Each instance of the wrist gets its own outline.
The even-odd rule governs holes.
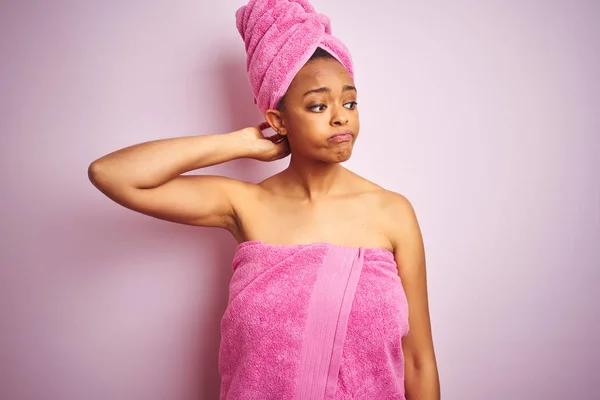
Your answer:
[[[244,130],[239,130],[227,134],[229,141],[230,147],[233,151],[236,158],[254,158],[257,152],[256,143],[256,139],[250,134]]]

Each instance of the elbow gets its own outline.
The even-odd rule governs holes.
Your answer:
[[[103,159],[99,159],[91,163],[88,167],[88,178],[92,185],[102,193],[114,201],[120,204],[130,196],[135,187],[127,183],[122,174],[112,163]]]
[[[89,180],[95,187],[99,187],[103,179],[101,178],[103,177],[102,164],[99,160],[97,160],[93,162],[88,166],[88,172],[87,170]]]
[[[440,400],[440,382],[435,358],[428,357],[426,358],[421,358],[409,359],[405,365],[405,384],[407,399],[423,399]]]
[[[121,181],[112,173],[110,168],[108,168],[104,160],[100,159],[91,163],[88,167],[88,178],[91,183],[98,189],[102,192],[106,194],[109,192],[114,190],[114,188],[119,186],[121,186],[117,183]]]
[[[436,368],[437,365],[435,356],[433,352],[429,353],[425,353],[415,354],[408,353],[405,357],[405,362],[406,368],[409,368],[415,371],[419,371],[425,369]]]

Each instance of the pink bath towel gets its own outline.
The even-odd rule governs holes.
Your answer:
[[[256,240],[239,244],[233,262],[233,274],[229,289],[229,302],[221,321],[221,343],[218,366],[221,379],[220,399],[251,400],[391,399],[404,400],[404,363],[401,340],[408,332],[408,306],[392,253],[384,249],[343,247],[324,243],[297,245],[271,245]]]
[[[257,104],[263,113],[268,109],[275,109],[280,99],[284,96],[294,77],[319,46],[327,51],[342,63],[353,78],[353,66],[350,54],[346,46],[338,39],[332,35],[330,20],[326,15],[316,13],[309,0],[250,0],[247,4],[236,11],[236,26],[244,42],[247,55],[247,71]]]

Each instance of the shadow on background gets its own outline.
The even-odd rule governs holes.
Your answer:
[[[27,241],[21,241],[23,248],[10,250],[15,262],[27,267],[11,269],[3,279],[4,304],[19,304],[19,313],[11,315],[11,322],[3,334],[4,338],[29,349],[26,353],[15,349],[9,355],[11,369],[2,372],[3,391],[19,398],[87,398],[91,400],[104,398],[189,399],[219,399],[218,353],[220,342],[220,322],[227,305],[231,266],[236,243],[229,233],[221,229],[193,227],[162,221],[133,212],[111,202],[88,183],[88,190],[95,191],[95,200],[78,201],[77,196],[65,197],[63,193],[55,193],[60,199],[44,199],[57,202],[51,213],[43,214],[35,226],[27,227]],[[226,121],[221,132],[227,132],[259,124],[263,119],[253,100],[245,69],[245,59],[240,57],[218,59],[215,78],[222,82],[221,109],[226,110]],[[209,173],[216,173],[251,182],[257,182],[274,173],[287,163],[286,159],[271,163],[242,159],[211,168]],[[45,254],[34,253],[27,245],[45,241],[53,244],[44,248]],[[25,378],[36,385],[19,384]],[[41,331],[44,340],[36,340]]]
[[[254,103],[254,98],[245,68],[245,57],[243,53],[236,55],[229,52],[223,54],[217,61],[216,75],[220,82],[223,91],[221,99],[224,103],[220,106],[225,110],[226,117],[223,122],[223,126],[218,128],[222,132],[230,132],[244,128],[258,125],[265,121],[264,115]],[[263,162],[250,159],[237,159],[222,165],[218,169],[221,174],[244,181],[256,183],[268,177],[285,168],[289,163],[289,156],[283,159],[271,162]],[[264,136],[270,136],[276,133],[270,128],[264,131]]]

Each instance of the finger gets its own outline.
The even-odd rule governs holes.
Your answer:
[[[286,150],[282,152],[278,155],[278,159],[282,159],[290,155],[291,153],[288,147],[287,149],[284,149]]]
[[[280,143],[275,145],[275,154],[276,159],[279,159],[284,157],[289,154],[289,145],[287,141],[288,140],[284,140]]]
[[[273,143],[276,144],[280,144],[287,140],[287,136],[282,135],[278,134],[277,134],[273,136]]]
[[[259,126],[258,124],[258,129],[262,131],[266,129],[271,127],[269,123],[265,121],[266,122],[262,122]]]
[[[285,140],[286,138],[286,136],[279,134],[275,134],[266,138],[275,144],[279,144]]]
[[[287,156],[291,152],[289,144],[290,143],[286,140],[282,143],[281,147],[282,147],[281,151],[283,155],[283,157]]]

